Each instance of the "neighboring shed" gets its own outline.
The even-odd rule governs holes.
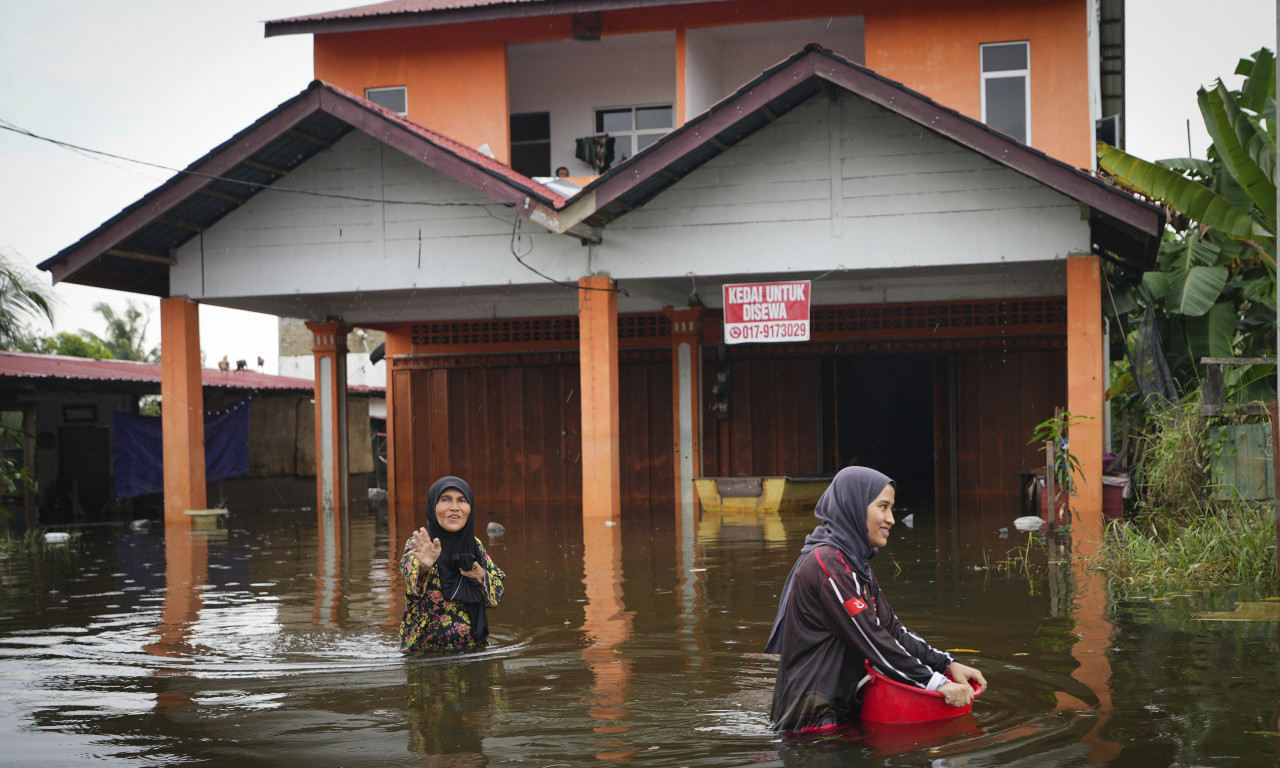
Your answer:
[[[23,439],[5,443],[6,453],[22,466],[32,467],[36,488],[5,506],[11,510],[22,509],[25,526],[76,521],[95,522],[126,516],[150,516],[159,510],[159,494],[121,501],[115,488],[111,426],[113,413],[138,414],[140,401],[160,394],[160,365],[133,361],[101,360],[0,351],[0,406],[5,426],[20,430]],[[249,474],[209,484],[209,503],[241,507],[312,506],[315,502],[315,422],[311,380],[270,375],[247,369],[227,371],[206,368],[202,370],[206,412],[214,412],[250,399]],[[371,398],[381,399],[382,391],[354,386],[349,393],[348,426],[351,473],[365,480],[353,482],[352,495],[364,496],[374,469],[369,415]]]

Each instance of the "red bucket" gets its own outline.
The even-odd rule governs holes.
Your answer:
[[[868,660],[866,667],[870,678],[862,687],[861,719],[865,722],[903,724],[935,722],[960,716],[971,711],[971,705],[956,707],[947,704],[943,694],[892,680],[877,671]],[[975,699],[984,689],[977,683],[970,681]]]

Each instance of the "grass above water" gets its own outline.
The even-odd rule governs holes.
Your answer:
[[[1270,505],[1255,507],[1240,505],[1229,514],[1218,511],[1172,525],[1136,521],[1112,527],[1107,541],[1097,554],[1093,566],[1109,574],[1122,591],[1173,590],[1219,586],[1255,584],[1275,590],[1280,579],[1277,564],[1275,513]]]

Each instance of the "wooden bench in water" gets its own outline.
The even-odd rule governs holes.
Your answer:
[[[695,487],[704,510],[722,512],[772,512],[811,509],[832,481],[831,477],[746,476],[742,477],[694,477]]]

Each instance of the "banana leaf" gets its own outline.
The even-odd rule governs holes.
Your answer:
[[[1240,59],[1234,73],[1245,77],[1240,92],[1240,106],[1258,113],[1263,113],[1268,99],[1274,99],[1275,89],[1276,64],[1274,54],[1264,47],[1252,55],[1252,59]]]
[[[1247,114],[1241,111],[1235,98],[1220,81],[1213,90],[1198,89],[1197,99],[1207,130],[1220,157],[1230,174],[1238,181],[1265,216],[1273,220],[1276,203],[1276,188],[1270,170],[1263,172],[1258,160],[1270,158],[1270,165],[1274,167],[1274,145],[1265,146],[1269,138],[1266,133],[1257,131]],[[1274,235],[1273,228],[1266,233]]]
[[[1235,336],[1235,307],[1229,302],[1220,302],[1202,316],[1185,318],[1184,328],[1191,358],[1196,362],[1205,357],[1234,357],[1233,343]]]
[[[1103,142],[1098,142],[1098,160],[1101,167],[1134,188],[1150,197],[1162,200],[1188,218],[1198,221],[1233,237],[1253,238],[1255,225],[1250,215],[1207,187],[1159,165],[1142,160]]]
[[[1169,296],[1166,301],[1166,310],[1191,317],[1198,317],[1215,308],[1230,275],[1226,267],[1214,266],[1194,266],[1184,272],[1171,273],[1169,277]]]

